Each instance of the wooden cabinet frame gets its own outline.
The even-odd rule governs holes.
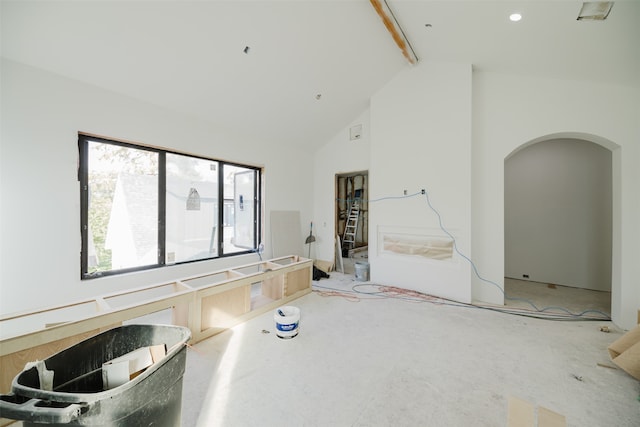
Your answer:
[[[126,321],[168,309],[172,309],[172,324],[189,327],[192,333],[191,343],[195,343],[233,326],[311,292],[312,270],[312,260],[296,256],[287,256],[186,278],[173,282],[127,290],[39,310],[0,316],[0,393],[5,394],[9,392],[13,378],[22,370],[27,362],[44,359],[95,334],[119,325]],[[0,419],[0,426],[8,420]]]

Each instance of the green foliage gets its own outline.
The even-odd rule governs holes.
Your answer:
[[[93,236],[94,243],[99,265],[89,268],[90,273],[98,271],[107,271],[111,269],[111,251],[105,248],[106,237],[111,211],[117,178],[114,173],[103,172],[90,174],[90,206],[88,214],[89,216],[88,220]]]
[[[154,152],[117,145],[100,143],[90,143],[89,202],[88,222],[93,237],[93,241],[99,265],[87,268],[89,273],[112,270],[112,256],[111,251],[105,247],[108,229],[118,178],[121,173],[140,175],[157,175],[159,158],[158,154]]]

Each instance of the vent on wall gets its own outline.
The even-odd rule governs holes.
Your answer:
[[[608,16],[614,3],[615,2],[584,2],[578,16],[577,20],[605,20]]]

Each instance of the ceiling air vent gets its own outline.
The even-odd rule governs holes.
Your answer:
[[[608,16],[614,3],[615,2],[584,2],[581,9],[579,14],[577,20],[605,20]]]

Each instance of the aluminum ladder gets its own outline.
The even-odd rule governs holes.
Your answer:
[[[355,241],[357,229],[360,210],[360,199],[356,198],[352,203],[349,210],[346,223],[343,237],[342,242],[344,248],[351,249],[355,249]]]

